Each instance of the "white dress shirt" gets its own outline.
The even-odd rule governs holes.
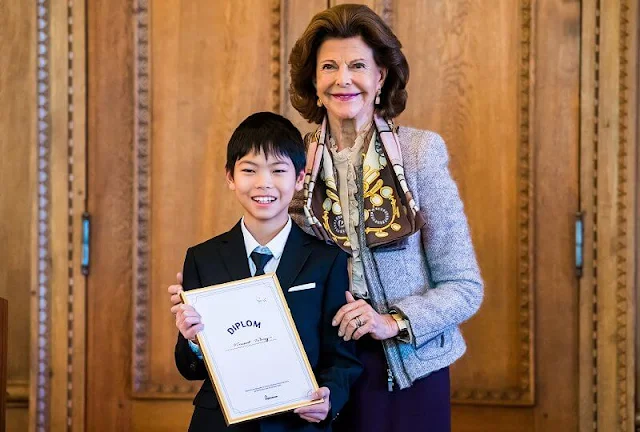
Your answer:
[[[248,230],[244,222],[244,216],[241,220],[241,229],[243,234],[247,259],[248,261],[251,275],[254,276],[256,271],[256,266],[250,256],[253,251],[258,247],[263,246],[269,249],[273,257],[265,266],[264,271],[266,273],[276,271],[278,266],[285,246],[292,227],[292,219],[289,217],[287,222],[280,232],[270,241],[265,245],[261,245]]]

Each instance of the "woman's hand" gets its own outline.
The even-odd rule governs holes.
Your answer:
[[[311,396],[315,399],[323,398],[324,402],[295,409],[293,412],[299,415],[302,419],[312,423],[318,423],[325,420],[331,407],[330,400],[330,390],[326,387],[320,387],[316,393]]]
[[[395,337],[399,332],[399,328],[395,320],[388,314],[380,315],[364,300],[355,300],[350,292],[347,290],[346,295],[347,304],[341,307],[332,320],[332,326],[339,326],[338,336],[343,337],[345,341],[352,339],[357,340],[366,334],[370,334],[373,339],[379,340],[383,340]]]
[[[201,315],[191,306],[182,304],[177,306],[178,307],[176,315],[176,326],[184,338],[197,344],[196,337],[197,333],[203,330],[204,326],[201,321]]]
[[[182,273],[177,273],[176,278],[178,283],[174,285],[168,286],[168,291],[170,295],[170,300],[172,305],[171,311],[175,316],[179,309],[179,307],[182,302],[179,293],[183,291],[182,283],[183,279]]]

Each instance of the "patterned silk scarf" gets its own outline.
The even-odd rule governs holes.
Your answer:
[[[364,218],[367,247],[372,248],[397,241],[414,233],[423,227],[425,223],[405,180],[401,151],[398,138],[392,124],[375,115],[374,120],[375,130],[373,139],[364,158],[363,167],[363,180],[362,191],[364,199],[364,211],[360,213]],[[306,173],[304,187],[304,211],[306,219],[317,237],[324,240],[331,240],[348,253],[352,253],[342,213],[348,210],[349,203],[340,203],[338,183],[327,141],[327,130],[328,124],[326,116],[319,128],[307,137],[308,143]]]

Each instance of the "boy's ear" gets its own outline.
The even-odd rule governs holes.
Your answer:
[[[305,171],[304,169],[299,172],[297,177],[296,180],[295,189],[296,191],[300,191],[303,189],[305,176]]]
[[[227,170],[226,173],[226,178],[227,184],[230,190],[235,191],[235,185],[234,181],[233,174],[231,171]]]

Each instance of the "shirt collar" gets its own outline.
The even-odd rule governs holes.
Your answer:
[[[287,222],[280,232],[269,242],[264,246],[268,248],[276,260],[279,260],[282,254],[292,227],[292,219],[289,217]],[[247,258],[249,257],[256,247],[261,246],[259,242],[252,235],[247,228],[244,222],[244,216],[241,220],[241,228],[243,235]]]

